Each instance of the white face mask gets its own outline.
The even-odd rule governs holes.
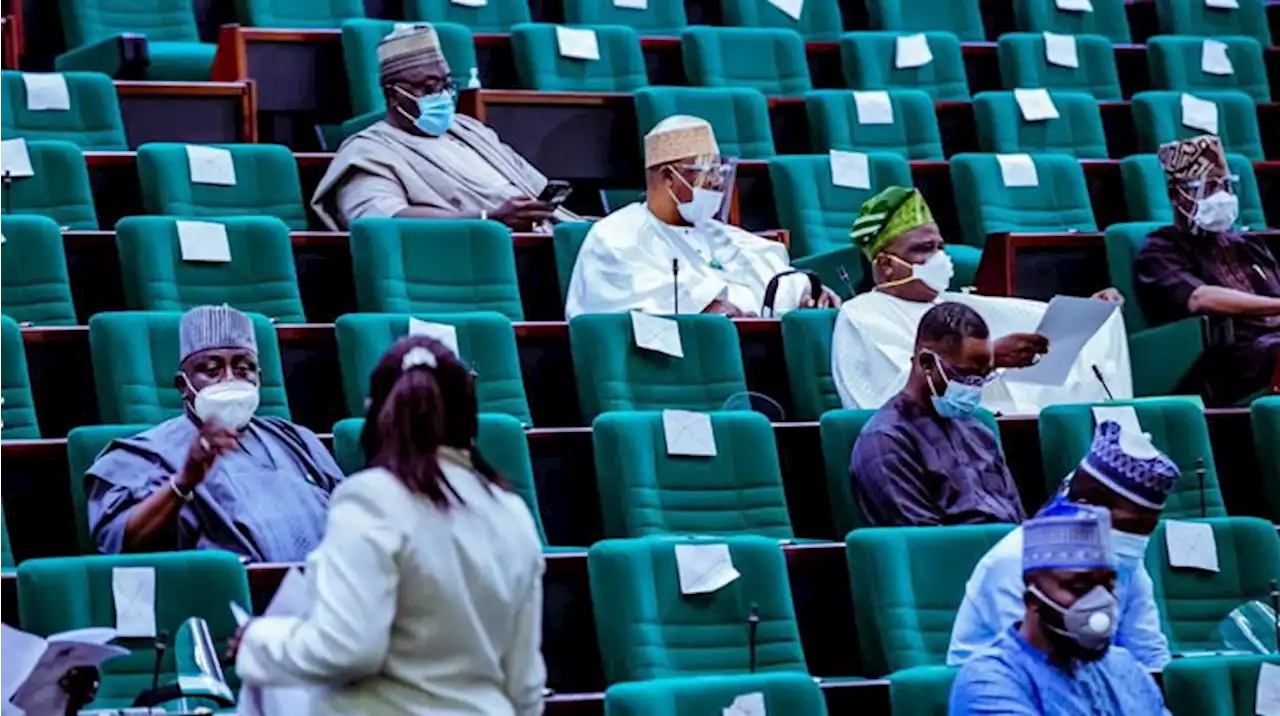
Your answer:
[[[954,273],[954,265],[952,259],[945,251],[939,250],[933,254],[922,264],[913,264],[891,254],[887,254],[890,258],[910,267],[911,271],[911,277],[882,284],[878,288],[887,288],[905,284],[913,280],[918,280],[935,292],[940,293],[948,289]]]
[[[1144,560],[1149,540],[1149,536],[1130,533],[1112,529],[1110,534],[1112,550],[1117,560],[1123,564],[1130,565],[1140,563]]]
[[[1239,215],[1239,201],[1237,196],[1228,191],[1218,191],[1210,196],[1197,200],[1196,207],[1191,217],[1192,223],[1205,232],[1216,233],[1225,232],[1234,226]]]
[[[203,422],[209,422],[229,428],[239,430],[246,426],[258,408],[260,396],[258,386],[245,380],[234,379],[210,384],[196,393],[193,405],[194,414]],[[191,388],[190,379],[184,377]]]
[[[688,202],[677,202],[677,209],[683,219],[695,225],[714,218],[720,210],[724,197],[724,192],[696,187],[692,189],[692,200]]]

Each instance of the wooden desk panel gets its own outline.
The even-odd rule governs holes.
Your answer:
[[[226,82],[146,82],[117,80],[115,84],[130,148],[150,142],[220,143],[258,142],[256,84],[249,80]]]

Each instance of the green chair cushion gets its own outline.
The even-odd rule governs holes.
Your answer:
[[[870,28],[906,33],[911,33],[940,30],[950,32],[963,42],[981,42],[986,40],[982,14],[976,2],[948,0],[868,0],[867,7]]]
[[[1230,90],[1242,91],[1258,102],[1271,102],[1271,94],[1262,47],[1254,37],[1242,36],[1212,38],[1227,46],[1227,56],[1231,63],[1232,73],[1228,75],[1209,74],[1202,70],[1202,48],[1207,38],[1199,37],[1166,35],[1149,38],[1147,42],[1147,60],[1153,88],[1197,93]]]
[[[683,0],[647,0],[644,8],[626,7],[611,2],[605,3],[598,0],[564,0],[563,9],[565,22],[570,25],[623,25],[631,27],[643,36],[676,36],[684,29],[688,22]]]
[[[108,75],[89,72],[69,72],[62,75],[67,87],[70,107],[65,110],[28,110],[28,95],[22,72],[6,71],[0,73],[0,109],[0,134],[7,139],[23,137],[29,140],[66,140],[85,150],[126,150],[128,147],[116,89]]]
[[[746,27],[777,28],[798,32],[806,41],[828,42],[837,40],[843,27],[839,0],[806,0],[800,4],[800,15],[798,20],[791,17],[769,0],[721,0],[720,7],[724,25]]]
[[[973,246],[983,247],[989,234],[1008,232],[1057,232],[1072,231],[1093,232],[1098,230],[1082,168],[1076,158],[1054,154],[1033,154],[1032,159],[1037,169],[1038,187],[1005,187],[997,158],[991,154],[958,154],[950,160],[950,174],[964,242]]]
[[[889,124],[860,123],[855,95],[847,90],[814,90],[805,96],[812,151],[818,154],[833,149],[870,152],[894,152],[909,160],[943,160],[944,156],[939,127],[933,101],[925,91],[914,89],[898,88],[887,91],[892,109],[893,122]]]
[[[0,364],[0,397],[4,398],[0,406],[0,439],[6,440],[19,439],[35,439],[40,437],[40,433],[30,384],[23,340],[19,326],[13,319],[6,315],[0,315],[0,355],[4,356]]]
[[[643,135],[664,118],[679,114],[691,115],[703,118],[711,123],[722,155],[742,159],[767,159],[775,154],[767,101],[760,91],[746,87],[648,87],[635,91],[635,106],[641,146]]]
[[[257,144],[214,145],[230,152],[235,170],[235,186],[227,186],[191,182],[187,145],[174,143],[150,143],[138,148],[138,170],[142,188],[143,202],[147,212],[193,218],[224,218],[238,216],[273,216],[283,220],[293,232],[307,230],[307,220],[297,165],[292,151],[283,145]]]
[[[449,22],[466,26],[476,33],[506,33],[516,24],[532,22],[527,0],[487,0],[484,4],[476,5],[457,3],[452,0],[404,0],[403,7],[405,18],[410,21]]]
[[[364,17],[365,9],[362,0],[236,0],[237,15],[243,24],[249,27],[331,29],[339,27],[344,20]]]
[[[31,177],[12,178],[11,182],[0,187],[0,209],[6,214],[37,214],[49,217],[61,227],[73,230],[98,230],[99,225],[85,160],[81,149],[70,142],[49,140],[25,142],[33,172]]]
[[[647,71],[637,32],[630,27],[619,25],[596,25],[579,27],[595,32],[599,57],[596,61],[564,57],[559,50],[557,26],[539,23],[527,23],[514,26],[511,30],[512,49],[523,88],[540,91],[577,92],[630,92],[648,84]]]
[[[1280,665],[1280,655],[1225,655],[1173,660],[1163,670],[1162,680],[1166,703],[1175,716],[1255,716],[1256,712],[1259,673],[1262,664]]]
[[[1155,9],[1160,32],[1166,34],[1216,37],[1242,35],[1252,36],[1263,46],[1271,45],[1272,41],[1268,20],[1265,0],[1238,0],[1238,9],[1231,10],[1208,7],[1205,3],[1185,0],[1155,0]]]
[[[0,223],[5,241],[0,246],[0,255],[4,260],[0,267],[0,302],[6,315],[21,323],[43,326],[61,326],[76,325],[76,319],[62,237],[57,223],[47,217],[31,215],[8,215]]]
[[[1109,155],[1101,114],[1097,101],[1089,94],[1072,91],[1048,90],[1049,95],[1060,116],[1056,119],[1037,121],[1026,121],[1012,91],[982,92],[974,98],[973,109],[978,132],[979,147],[984,152],[1007,153],[1049,153],[1064,154],[1081,159],[1107,159]]]
[[[1131,106],[1137,134],[1139,151],[1155,152],[1161,144],[1204,134],[1203,130],[1185,126],[1182,122],[1181,93],[1170,91],[1147,91],[1134,95]],[[1218,133],[1227,152],[1242,154],[1252,161],[1261,161],[1265,158],[1254,101],[1247,94],[1233,90],[1198,92],[1193,96],[1218,105]]]
[[[606,690],[604,716],[675,716],[723,713],[741,695],[758,693],[762,695],[767,713],[784,714],[788,716],[825,716],[828,712],[822,691],[812,677],[797,673],[769,673],[732,676],[705,676],[662,679],[617,684]]]
[[[98,553],[97,545],[90,532],[87,505],[88,498],[85,476],[103,450],[115,440],[131,437],[151,428],[151,425],[134,424],[130,425],[101,425],[76,427],[68,433],[66,447],[69,472],[69,487],[76,526],[76,535],[79,554],[92,555]]]
[[[1091,0],[1092,12],[1081,12],[1059,9],[1056,2],[1046,2],[1042,0],[1014,0],[1013,9],[1015,24],[1019,29],[1033,33],[1050,32],[1075,36],[1094,35],[1105,37],[1111,43],[1128,43],[1132,41],[1125,0]],[[1023,86],[1041,86],[1037,85],[1018,85]]]
[[[923,66],[912,68],[897,68],[895,64],[897,40],[900,32],[852,32],[844,34],[839,41],[844,75],[847,83],[852,89],[868,90],[905,88],[923,90],[936,102],[947,101],[967,102],[971,99],[959,40],[954,33],[928,31],[924,33],[934,59]]]
[[[1078,65],[1075,69],[1048,63],[1043,33],[1005,33],[998,39],[997,51],[1003,85],[1006,89],[1043,87],[1057,90],[1087,92],[1099,101],[1120,101],[1122,96],[1114,48],[1109,38],[1095,34],[1079,34],[1075,36]],[[1049,13],[1073,15],[1093,15],[1090,13],[1056,13],[1056,8],[1040,0],[1025,0],[1024,5],[1045,8]],[[1123,12],[1123,0],[1114,0]],[[1101,0],[1095,6],[1095,11],[1102,4]]]
[[[800,98],[812,88],[803,38],[793,30],[778,28],[691,26],[680,35],[685,72],[691,84],[707,87],[745,87],[757,90],[769,97]]]

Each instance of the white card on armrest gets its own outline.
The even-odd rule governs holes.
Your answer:
[[[887,91],[860,91],[854,90],[853,94],[859,124],[876,125],[893,124],[894,120],[891,100]]]
[[[1211,525],[1207,523],[1172,520],[1164,520],[1164,526],[1170,567],[1195,569],[1212,572],[1220,572],[1215,536]]]
[[[1233,65],[1227,53],[1229,47],[1219,40],[1205,39],[1202,44],[1201,61],[1201,68],[1204,73],[1213,75],[1228,76],[1234,73]]]
[[[557,25],[556,30],[557,42],[560,55],[568,58],[592,61],[600,59],[598,40],[595,30],[583,28],[574,28]]]
[[[64,75],[60,73],[22,73],[27,96],[27,109],[35,111],[50,110],[69,110],[71,106],[68,87]]]
[[[225,225],[220,223],[200,221],[179,220],[175,222],[180,245],[181,258],[185,261],[196,262],[226,263],[232,260],[228,237]]]
[[[1131,432],[1139,436],[1144,433],[1134,407],[1130,405],[1111,405],[1107,406],[1099,405],[1091,407],[1095,425],[1099,425],[1109,420],[1117,423],[1121,426],[1122,432]]]
[[[1014,96],[1024,120],[1030,122],[1058,119],[1060,115],[1047,89],[1041,88],[1031,89],[1014,89]]]
[[[1219,124],[1219,114],[1217,105],[1213,102],[1204,100],[1187,93],[1182,93],[1181,101],[1182,125],[1213,134],[1218,134]]]
[[[1055,0],[1056,7],[1060,10],[1075,12],[1093,12],[1093,8],[1091,0]]]
[[[996,158],[999,165],[1004,186],[1012,188],[1021,187],[1035,187],[1039,186],[1037,170],[1033,160],[1029,154],[997,154]]]
[[[230,151],[224,148],[187,144],[186,149],[188,157],[190,179],[191,183],[227,186],[234,186],[236,182],[235,166]]]
[[[487,0],[451,0],[452,4],[473,8],[484,7],[487,5]]]
[[[1073,35],[1044,32],[1045,52],[1047,62],[1053,65],[1070,68],[1079,68],[1079,63],[1077,43]]]
[[[634,340],[637,347],[678,358],[684,357],[678,322],[670,318],[655,316],[639,311],[632,311],[631,315]]]
[[[623,9],[648,10],[648,0],[612,0],[615,8]]]
[[[458,345],[456,325],[436,323],[418,319],[411,316],[409,319],[408,336],[425,336],[436,340],[441,343],[456,356],[460,355]]]
[[[804,0],[769,0],[770,4],[788,16],[795,21],[799,21],[803,10]]]
[[[1239,8],[1238,1],[1236,0],[1204,0],[1205,6],[1210,8],[1219,9],[1235,10]]]
[[[155,612],[156,596],[156,576],[155,569],[151,567],[117,567],[112,569],[112,582],[113,598],[116,617],[115,628],[119,637],[155,637],[157,633]]]
[[[910,35],[904,35],[896,37],[895,58],[895,67],[901,69],[920,67],[931,62],[933,57],[926,35],[922,33]]]
[[[833,184],[841,187],[866,190],[871,188],[869,173],[869,159],[866,153],[837,150],[829,150],[829,160]]]
[[[1280,665],[1268,663],[1261,663],[1259,669],[1255,700],[1255,715],[1260,716],[1280,716]]]
[[[712,593],[733,582],[741,576],[734,566],[728,545],[720,542],[720,544],[678,544],[674,546],[681,592],[686,595]]]
[[[0,141],[0,175],[6,175],[11,178],[20,178],[34,176],[34,172],[30,159],[25,139],[21,138]]]
[[[702,457],[714,457],[718,454],[710,415],[706,413],[678,410],[663,410],[662,417],[667,455]]]
[[[764,693],[759,692],[737,695],[729,707],[723,709],[722,716],[767,716]]]

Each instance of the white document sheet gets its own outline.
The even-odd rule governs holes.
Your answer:
[[[65,709],[68,696],[58,685],[58,681],[71,668],[86,666],[99,666],[107,660],[130,653],[127,649],[109,644],[116,636],[116,632],[108,628],[86,628],[54,635],[46,639],[0,624],[0,658],[3,662],[3,703],[18,713],[37,714],[61,714]]]
[[[736,580],[742,575],[734,567],[728,545],[722,544],[678,544],[674,546],[681,592],[686,595],[713,593]]]
[[[767,716],[764,693],[760,692],[754,692],[737,696],[728,708],[723,709],[723,716]]]
[[[853,94],[859,124],[874,125],[894,124],[893,108],[888,91],[860,91],[854,90]]]
[[[487,4],[487,0],[451,0],[452,4],[461,6],[474,8],[485,7]]]
[[[70,110],[71,106],[68,87],[64,75],[60,73],[22,73],[27,96],[27,109],[34,111],[45,111],[49,110],[60,111]]]
[[[1060,10],[1064,11],[1079,12],[1093,12],[1093,8],[1091,0],[1055,0],[1056,7]]]
[[[591,61],[599,60],[600,56],[597,35],[594,30],[583,28],[574,28],[557,25],[556,30],[556,36],[560,55],[567,58]]]
[[[934,59],[925,34],[919,32],[918,34],[898,36],[896,39],[895,66],[900,69],[914,68],[928,64]]]
[[[1120,306],[1096,299],[1064,296],[1055,296],[1051,301],[1035,332],[1047,337],[1050,342],[1048,351],[1037,364],[1024,368],[1004,370],[1003,376],[1006,381],[1054,386],[1060,386],[1064,384],[1084,346]]]
[[[788,16],[794,21],[799,21],[803,10],[804,0],[769,0],[770,4]]]
[[[157,633],[155,612],[156,596],[156,576],[155,569],[151,567],[117,567],[112,570],[112,580],[113,598],[116,616],[115,631],[120,637],[155,637]]]
[[[678,410],[663,410],[662,414],[663,428],[667,454],[675,456],[714,457],[718,454],[710,415],[706,413]]]
[[[425,336],[436,340],[442,344],[456,356],[460,356],[456,325],[437,323],[422,320],[411,316],[409,320],[408,331],[408,336]]]
[[[872,188],[869,173],[869,159],[866,153],[837,150],[829,150],[829,159],[833,185],[842,187],[865,190]]]
[[[640,311],[632,311],[631,315],[634,340],[637,347],[682,359],[684,356],[678,322],[669,318],[647,314]]]
[[[1280,716],[1280,665],[1261,663],[1259,669],[1255,701],[1255,715],[1260,716]]]
[[[622,9],[648,10],[648,0],[613,0],[614,7]]]
[[[1219,124],[1219,114],[1217,105],[1213,102],[1199,98],[1187,93],[1182,93],[1181,101],[1182,124],[1187,127],[1200,130],[1212,134],[1218,134]]]
[[[1075,69],[1079,67],[1078,49],[1075,37],[1071,35],[1044,32],[1045,52],[1047,62],[1053,65]]]
[[[1020,109],[1024,121],[1032,122],[1059,119],[1060,115],[1048,91],[1043,88],[1022,89],[1013,89],[1015,99]]]
[[[1234,10],[1239,9],[1238,0],[1203,0],[1206,7],[1217,9]]]
[[[1228,46],[1221,41],[1210,39],[1205,39],[1202,44],[1201,61],[1201,68],[1204,73],[1213,75],[1228,76],[1234,73],[1233,65],[1228,55]]]
[[[1220,572],[1219,561],[1215,536],[1211,525],[1207,523],[1172,520],[1164,520],[1167,550],[1170,566],[1177,568],[1185,568],[1213,572]]]
[[[175,222],[180,245],[181,258],[185,261],[196,262],[229,263],[232,259],[227,232],[224,224],[215,222],[179,220]]]
[[[1037,170],[1033,160],[1029,154],[997,154],[996,158],[1001,171],[1003,185],[1011,188],[1028,187],[1035,187],[1039,186]]]
[[[34,171],[30,159],[25,139],[21,138],[7,140],[0,140],[0,175],[5,175],[11,178],[21,178],[34,176]]]
[[[229,150],[223,148],[188,144],[186,148],[189,166],[189,178],[192,183],[225,186],[234,186],[236,182],[235,168],[232,156]]]

